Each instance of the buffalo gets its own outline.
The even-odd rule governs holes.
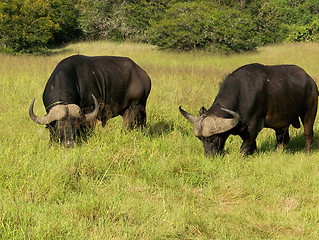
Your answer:
[[[105,56],[98,56],[92,57],[80,55],[73,55],[59,62],[48,80],[43,93],[43,101],[47,115],[43,117],[37,117],[33,112],[34,98],[29,109],[29,116],[35,122],[42,125],[46,125],[50,132],[50,141],[58,142],[67,147],[73,147],[75,143],[86,139],[93,129],[97,120],[101,121],[104,128],[108,119],[121,115],[125,126],[130,129],[140,127],[144,127],[146,123],[146,104],[151,88],[151,82],[150,78],[146,72],[134,62],[130,59],[125,57]]]
[[[313,142],[313,127],[317,111],[318,97],[318,89],[314,80],[300,67],[293,65],[277,65],[269,66],[256,63],[240,67],[225,78],[220,87],[220,89],[211,107],[207,111],[203,106],[199,112],[200,116],[195,116],[185,111],[179,106],[179,111],[187,120],[193,124],[193,134],[203,142],[205,154],[212,155],[223,153],[225,143],[229,135],[239,135],[243,141],[240,150],[244,155],[252,154],[257,150],[256,141],[258,133],[264,128],[270,128],[275,130],[277,146],[284,146],[290,141],[289,132],[289,126],[291,125],[296,128],[300,128],[300,119],[304,127],[305,145],[306,151],[309,151]]]

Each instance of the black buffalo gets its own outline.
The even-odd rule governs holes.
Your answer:
[[[45,117],[37,117],[33,111],[34,99],[32,102],[29,109],[30,118],[38,124],[47,125],[50,131],[50,139],[63,144],[68,147],[73,146],[75,141],[86,139],[87,135],[91,132],[95,124],[96,120],[101,120],[103,128],[106,124],[106,120],[119,115],[123,116],[124,124],[127,128],[143,127],[146,123],[146,103],[151,87],[151,80],[145,71],[130,59],[125,57],[101,56],[91,57],[80,55],[74,55],[63,60],[56,66],[47,83],[43,95],[43,101],[47,114]]]
[[[193,133],[203,142],[205,153],[211,155],[223,152],[224,145],[226,140],[230,134],[239,135],[242,139],[241,152],[245,154],[252,154],[256,149],[256,137],[262,128],[271,128],[275,130],[278,145],[286,145],[290,139],[288,129],[290,124],[296,128],[300,127],[299,117],[303,124],[304,130],[306,150],[309,151],[313,142],[313,127],[317,111],[318,97],[318,90],[315,82],[304,70],[297,66],[293,65],[285,65],[265,66],[257,63],[241,67],[226,77],[221,85],[220,90],[216,98],[211,107],[207,111],[203,106],[200,110],[200,116],[198,117],[186,112],[180,107],[180,111],[183,116],[193,124]]]

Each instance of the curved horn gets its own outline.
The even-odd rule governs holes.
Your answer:
[[[33,109],[35,100],[35,99],[34,97],[30,105],[29,110],[29,115],[30,117],[34,122],[38,123],[38,118],[34,113]]]
[[[179,109],[180,113],[190,122],[193,124],[193,132],[195,136],[201,136],[202,134],[202,128],[201,123],[206,116],[203,115],[199,117],[197,117],[183,110],[180,105]]]
[[[75,104],[69,104],[67,105],[66,105],[68,109],[69,115],[73,117],[79,118],[83,115],[81,115],[81,110],[79,106]]]
[[[41,125],[46,125],[56,120],[62,119],[67,113],[66,106],[64,105],[58,105],[52,108],[46,117],[38,117],[35,115],[33,110],[35,99],[33,99],[30,105],[29,110],[29,115],[32,120],[37,123]]]
[[[240,116],[239,114],[231,110],[223,108],[220,108],[223,110],[227,112],[233,116],[234,118],[239,120]]]
[[[202,134],[205,138],[206,137],[216,134],[222,133],[227,131],[231,129],[237,125],[240,119],[240,118],[239,114],[233,111],[227,109],[221,108],[225,111],[232,115],[235,118],[223,118],[215,116],[209,116],[203,120],[202,125]]]
[[[179,110],[182,115],[189,121],[193,124],[195,124],[199,121],[200,117],[197,117],[185,111],[180,107],[182,106],[179,106]]]
[[[95,107],[93,111],[91,113],[85,114],[85,121],[94,121],[92,120],[96,119],[99,109],[99,105],[97,100],[93,94],[92,93],[92,97],[94,101]]]

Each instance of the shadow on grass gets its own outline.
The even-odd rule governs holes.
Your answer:
[[[43,48],[34,50],[17,52],[6,50],[0,48],[0,53],[2,53],[12,55],[22,55],[41,56],[51,56],[68,53],[72,53],[73,52],[69,49],[66,49],[65,46],[60,46],[62,47],[53,48],[49,48],[45,49]]]
[[[300,134],[300,135],[293,137],[288,144],[287,150],[288,150],[293,153],[303,151],[305,150],[305,139],[303,134]],[[316,151],[319,149],[318,142],[318,137],[315,135],[314,135],[312,148],[311,149],[312,151]]]
[[[171,132],[174,130],[174,124],[172,121],[168,121],[162,120],[158,122],[157,122],[154,124],[148,124],[146,130],[146,134],[151,137],[154,138],[169,134]]]
[[[302,134],[298,134],[297,136],[293,136],[285,148],[285,152],[290,153],[296,153],[305,151],[305,142],[304,135]],[[275,136],[271,136],[265,141],[259,141],[259,146],[257,147],[257,151],[265,153],[269,152],[276,151],[276,140]],[[314,134],[314,139],[311,151],[317,151],[319,148],[318,137]],[[258,144],[258,139],[257,141],[257,146]]]
[[[174,124],[174,121],[170,121],[162,120],[152,124],[148,124],[146,129],[145,130],[147,136],[154,138],[162,136],[167,135],[176,130],[179,132],[181,132],[182,135],[187,135],[188,133],[186,130]]]
[[[60,47],[62,48],[58,48],[46,49],[42,50],[33,54],[33,55],[44,56],[52,56],[62,54],[69,53],[73,52],[71,50],[67,49]]]

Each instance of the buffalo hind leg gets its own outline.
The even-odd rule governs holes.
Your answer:
[[[141,105],[132,105],[127,109],[124,112],[122,116],[123,118],[124,126],[129,129],[132,129],[141,127],[141,128],[145,127],[146,123],[146,115],[145,106]]]
[[[309,152],[312,146],[313,142],[313,126],[314,122],[310,121],[311,122],[305,122],[304,125],[304,129],[305,143],[305,147],[307,152]]]
[[[313,136],[314,132],[313,131],[313,127],[317,111],[317,98],[315,98],[315,102],[313,103],[311,108],[309,108],[305,115],[301,117],[301,121],[302,121],[304,127],[305,145],[306,151],[309,152],[312,146],[313,142]]]
[[[278,149],[282,149],[287,145],[290,140],[289,131],[289,127],[283,127],[285,128],[275,129],[276,134],[277,146]]]

